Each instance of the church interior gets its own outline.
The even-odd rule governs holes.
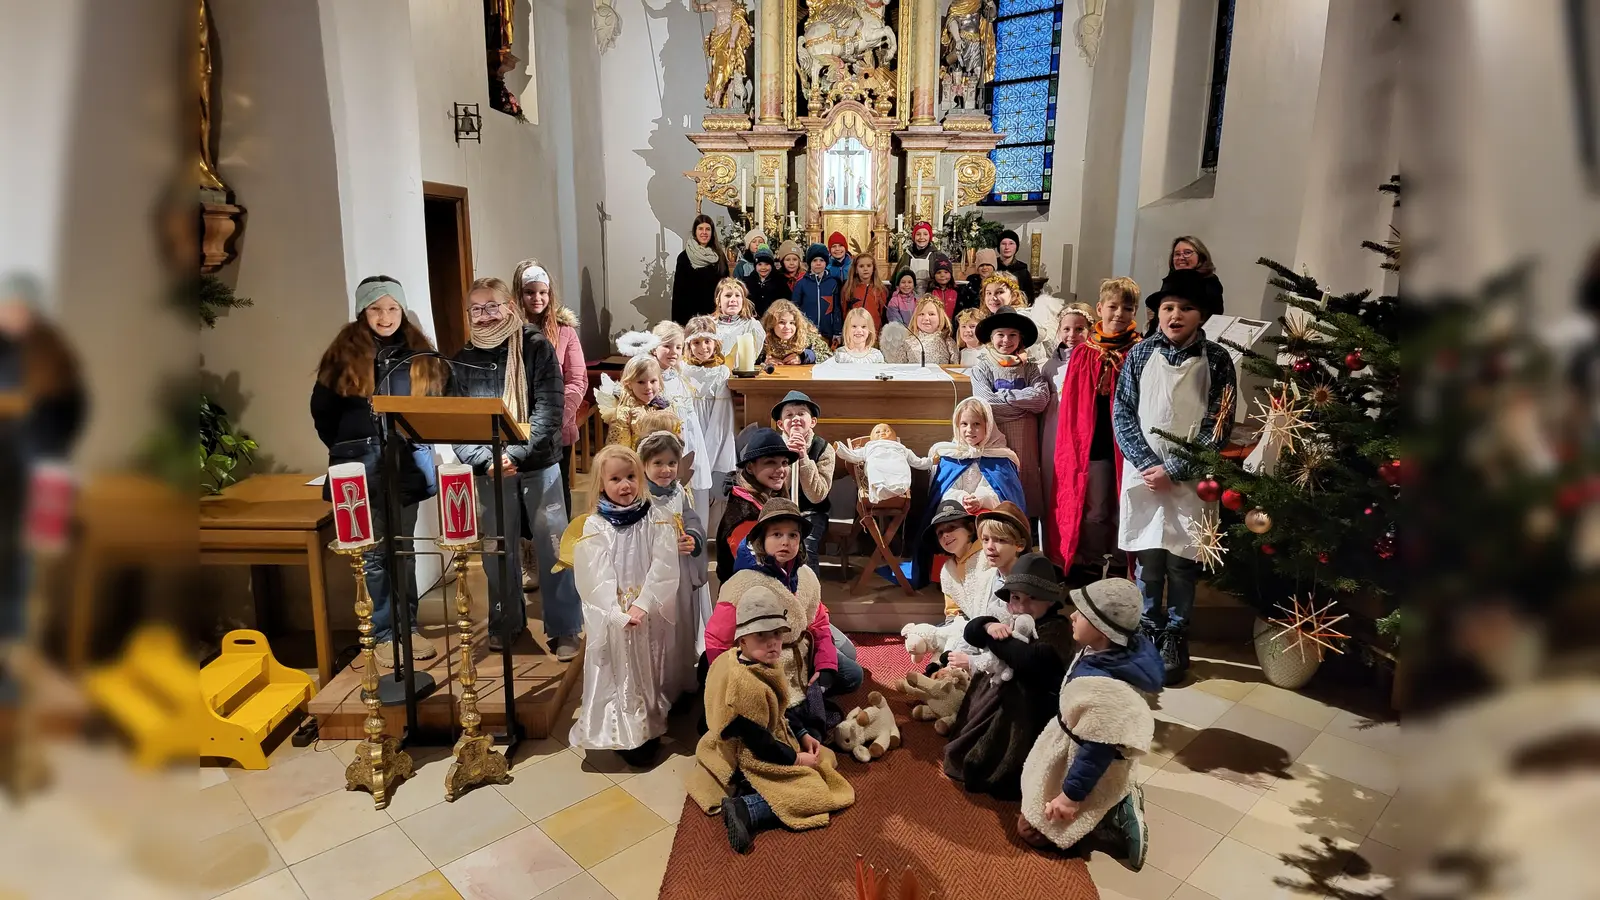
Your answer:
[[[657,898],[1250,900],[1293,897],[1574,896],[1595,807],[1548,773],[1593,749],[1592,575],[1600,565],[1594,414],[1600,394],[1600,4],[1367,0],[324,0],[67,0],[21,13],[1,44],[38,92],[4,106],[33,127],[1,139],[0,485],[0,896],[257,900],[631,900]]]

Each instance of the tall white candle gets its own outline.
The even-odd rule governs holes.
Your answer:
[[[940,185],[938,190],[937,199],[937,205],[935,211],[936,229],[942,229],[946,193],[946,189],[944,185]]]
[[[748,209],[748,170],[741,170],[740,195],[740,205],[741,209]]]
[[[897,214],[896,223],[896,232],[904,231],[904,214]]]
[[[916,186],[917,188],[917,193],[920,198],[923,190],[923,177],[920,171],[918,173]]]
[[[798,230],[798,225],[797,212],[792,209],[789,213],[789,229],[792,231]]]
[[[764,211],[765,207],[764,200],[766,190],[764,186],[758,186],[758,191],[756,213],[756,217],[758,230],[765,231]]]

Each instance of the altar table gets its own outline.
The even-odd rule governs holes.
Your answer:
[[[730,391],[743,396],[745,401],[739,427],[754,423],[770,426],[770,408],[792,389],[806,393],[822,410],[817,432],[829,441],[842,441],[867,434],[876,423],[886,423],[895,428],[901,442],[918,454],[925,454],[932,443],[951,440],[951,417],[955,404],[971,395],[970,379],[952,367],[945,367],[951,381],[880,381],[867,377],[861,380],[813,380],[811,366],[776,366],[773,374],[761,373],[751,378],[731,378],[729,384]]]

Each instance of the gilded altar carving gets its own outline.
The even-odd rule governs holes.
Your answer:
[[[913,181],[920,177],[930,183],[936,180],[937,157],[932,156],[922,156],[914,158],[911,162],[909,170],[909,177]]]
[[[733,156],[725,154],[708,154],[702,156],[695,169],[683,173],[697,183],[697,202],[706,199],[721,205],[731,207],[739,203],[739,190],[735,183],[737,176],[737,164]]]
[[[965,206],[975,204],[984,199],[993,190],[996,174],[994,163],[986,156],[973,154],[960,157],[955,162],[955,172],[957,184],[957,206]]]
[[[898,50],[899,41],[895,29],[884,21],[884,9],[889,0],[813,0],[800,35],[795,41],[794,68],[798,73],[801,93],[806,100],[809,114],[818,115],[832,104],[847,99],[857,99],[884,108],[886,115],[897,89],[898,82],[892,64]]]
[[[994,79],[996,59],[995,19],[997,14],[995,0],[952,0],[942,30],[940,44],[943,64],[941,78],[941,115],[959,109],[971,114],[981,110],[980,89]]]
[[[770,155],[759,158],[759,177],[763,183],[772,183],[779,173],[784,161],[782,157]]]
[[[704,95],[709,105],[716,109],[734,109],[740,112],[749,112],[750,81],[747,75],[749,53],[753,40],[744,0],[695,0],[692,8],[698,13],[714,13],[714,25],[704,40],[704,48],[709,64],[708,78]]]

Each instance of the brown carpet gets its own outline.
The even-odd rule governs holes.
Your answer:
[[[903,745],[877,761],[865,765],[843,755],[840,768],[856,790],[856,803],[821,829],[796,834],[780,829],[758,834],[753,853],[742,857],[729,849],[721,816],[706,816],[691,800],[685,803],[659,897],[663,900],[698,900],[715,897],[758,897],[764,900],[854,900],[854,858],[860,853],[870,865],[890,873],[893,886],[908,866],[916,872],[924,890],[945,900],[1093,900],[1098,897],[1084,860],[1034,851],[1015,837],[1017,805],[967,793],[942,775],[941,762],[945,739],[935,734],[930,723],[909,720],[909,699],[884,689],[912,666],[897,636],[853,635],[869,682],[844,708],[863,702],[868,689],[885,690],[901,730]]]

